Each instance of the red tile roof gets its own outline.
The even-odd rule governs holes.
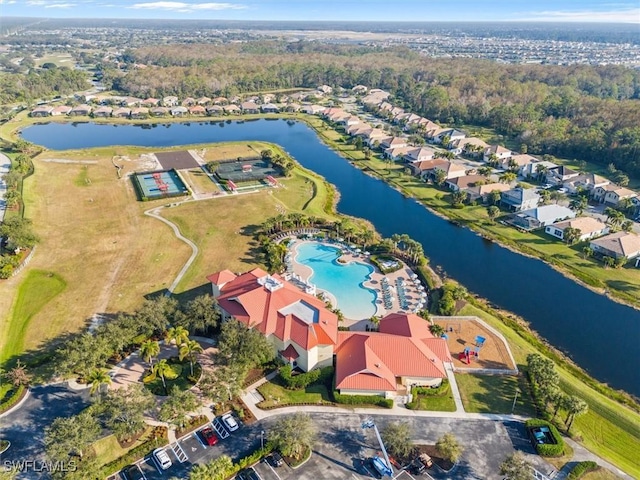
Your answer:
[[[299,356],[298,352],[292,344],[291,344],[284,350],[279,352],[282,357],[288,360],[294,360],[298,358]]]
[[[414,314],[393,313],[384,317],[379,324],[379,332],[384,333],[409,337],[415,337],[420,339],[427,338],[435,338],[429,329],[430,322]]]
[[[443,361],[451,361],[445,340],[436,339],[429,333],[430,337],[421,338],[408,335],[373,332],[338,332],[339,344],[335,351],[336,355],[336,388],[341,389],[368,390],[396,390],[396,376],[446,378],[446,373]],[[397,331],[411,334],[413,326],[420,328],[416,322],[405,322]],[[436,352],[429,347],[433,346]],[[386,385],[383,389],[380,385]]]
[[[233,280],[238,277],[234,273],[227,269],[213,274],[208,276],[207,279],[212,283],[217,285],[221,285]]]
[[[206,277],[214,283],[229,279],[222,287],[218,302],[219,306],[236,319],[268,336],[272,334],[284,342],[290,341],[307,350],[319,345],[336,345],[338,317],[326,308],[325,304],[314,296],[306,293],[284,280],[278,275],[270,276],[264,271],[258,268],[237,277],[227,270]],[[230,280],[229,274],[234,276]],[[270,282],[271,286],[265,282]]]

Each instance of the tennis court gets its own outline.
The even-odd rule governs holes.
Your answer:
[[[252,159],[241,159],[228,162],[220,162],[217,167],[216,172],[216,176],[223,181],[230,181],[237,183],[256,181],[265,179],[268,177],[279,177],[283,175],[280,170],[261,158],[254,158]]]
[[[189,190],[175,170],[168,170],[166,171],[144,172],[133,175],[133,179],[142,200],[151,200],[159,198],[185,195],[189,194]]]

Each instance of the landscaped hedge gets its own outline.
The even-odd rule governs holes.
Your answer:
[[[387,274],[392,273],[401,269],[402,269],[402,263],[394,257],[385,255],[370,255],[369,259],[383,274]],[[382,266],[382,262],[387,260],[394,261],[396,262],[396,267],[386,268]]]
[[[550,432],[557,444],[537,444],[535,445],[537,453],[542,456],[549,457],[558,457],[563,455],[565,443],[557,428],[553,424],[541,419],[530,419],[525,422],[525,428],[530,429],[528,428],[543,427],[548,427]]]
[[[7,411],[17,404],[24,396],[26,393],[26,389],[24,385],[21,385],[16,388],[9,391],[5,396],[0,404],[0,413],[3,413]]]
[[[449,391],[449,383],[448,379],[443,379],[441,385],[435,388],[427,387],[423,387],[417,386],[412,388],[412,392],[414,395],[433,396],[441,396]]]
[[[96,475],[96,478],[103,478],[114,473],[144,457],[152,450],[156,448],[161,447],[168,444],[167,427],[157,426],[152,431],[148,440],[134,448],[130,450],[124,455],[113,461],[107,464],[103,467],[100,475]]]
[[[333,367],[330,366],[319,369],[315,369],[308,372],[292,375],[292,367],[289,365],[284,365],[279,370],[279,374],[282,381],[287,389],[294,390],[304,388],[313,383],[323,383],[329,380],[333,374]]]
[[[393,399],[386,399],[382,397],[373,395],[345,395],[341,394],[337,391],[333,391],[333,396],[336,403],[348,405],[372,405],[387,408],[393,408]]]
[[[569,474],[568,477],[569,480],[577,480],[581,478],[585,474],[588,472],[594,471],[598,469],[597,463],[593,461],[583,461],[578,463],[577,463]]]

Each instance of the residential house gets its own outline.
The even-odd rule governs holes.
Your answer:
[[[408,145],[407,138],[403,137],[398,137],[392,136],[384,138],[380,142],[379,147],[384,150],[392,148],[402,147],[406,147]]]
[[[464,139],[467,135],[465,133],[455,129],[444,129],[431,138],[434,143],[441,144],[445,148],[449,148],[452,143],[453,142]],[[448,139],[445,145],[444,141]]]
[[[113,112],[113,108],[109,106],[101,106],[93,111],[92,115],[97,118],[106,118],[111,116]]]
[[[539,161],[535,162],[529,163],[522,167],[519,173],[522,176],[526,178],[538,178],[542,173],[547,171],[550,169],[557,167],[557,165],[552,162],[546,161]]]
[[[374,129],[368,124],[363,122],[361,123],[357,123],[346,128],[345,132],[351,136],[359,136],[364,138],[366,134],[367,134]]]
[[[206,115],[206,109],[204,106],[200,105],[195,105],[190,107],[189,108],[189,114],[195,116],[202,116]]]
[[[240,108],[241,108],[243,114],[255,114],[259,113],[259,107],[255,102],[251,101],[245,101],[240,104]]]
[[[150,113],[151,115],[156,117],[161,116],[165,116],[169,113],[169,109],[167,107],[163,107],[159,106],[160,107],[154,107],[150,109]]]
[[[297,112],[301,110],[301,105],[297,103],[288,103],[285,105],[281,105],[279,108],[284,111],[289,113],[293,113]]]
[[[487,181],[486,177],[479,175],[469,175],[463,174],[463,175],[451,177],[446,180],[445,185],[450,189],[454,191],[466,190],[471,187],[475,186],[479,183],[482,183]],[[463,171],[464,173],[464,167],[462,167]],[[461,167],[459,164],[457,167]]]
[[[213,98],[212,103],[215,105],[225,105],[229,103],[228,99],[225,97],[220,96],[218,97]]]
[[[538,229],[557,222],[563,220],[575,217],[575,212],[567,207],[555,204],[552,204],[521,211],[515,214],[509,219],[509,223],[515,226],[528,231]]]
[[[136,106],[141,104],[143,100],[139,98],[135,97],[124,97],[119,103],[120,106],[125,107],[131,107]]]
[[[617,206],[622,199],[632,199],[638,196],[637,193],[629,189],[613,184],[610,184],[598,187],[593,190],[593,198],[598,202],[613,206]]]
[[[277,275],[269,275],[263,270],[258,268],[237,276],[227,270],[207,276],[212,285],[213,295],[217,302],[223,321],[233,318],[262,333],[274,346],[281,358],[304,371],[308,371],[314,368],[332,365],[334,349],[338,341],[338,319],[336,314],[327,309],[325,303],[311,294],[306,293]]]
[[[470,186],[466,189],[468,195],[468,199],[471,203],[479,200],[483,203],[485,203],[489,200],[489,196],[492,192],[497,191],[501,193],[510,190],[511,188],[508,184],[500,183],[489,183],[489,184]]]
[[[482,154],[482,152],[490,146],[487,143],[480,139],[475,137],[470,137],[450,141],[449,150],[453,152],[455,155],[459,155],[463,154],[470,157],[477,157]]]
[[[429,330],[429,323],[414,314],[390,314],[380,321],[379,332],[356,332],[342,331],[338,333],[338,345],[335,351],[335,378],[336,388],[341,394],[368,395],[377,395],[392,399],[399,393],[404,394],[413,386],[438,387],[447,375],[445,364],[453,362],[445,339],[434,337]]]
[[[317,90],[323,94],[330,94],[333,92],[333,88],[330,86],[326,85],[322,85],[318,87]]]
[[[598,187],[603,187],[611,183],[608,179],[592,173],[584,173],[565,181],[561,186],[566,189],[568,193],[573,194],[577,193],[581,190],[586,190],[591,194]]]
[[[431,143],[436,143],[435,138],[441,133],[450,129],[444,128],[443,128],[435,124],[434,123],[435,126],[428,127],[425,131],[425,139]]]
[[[565,230],[569,228],[580,230],[580,235],[577,240],[579,242],[599,237],[608,233],[609,232],[609,228],[606,224],[595,218],[591,217],[579,217],[554,223],[545,227],[545,233],[555,237],[561,240],[564,240]]]
[[[52,116],[68,115],[69,113],[72,109],[72,107],[65,105],[61,105],[54,108],[51,113]]]
[[[180,117],[188,114],[188,112],[189,112],[187,108],[183,106],[178,106],[174,107],[171,107],[169,111],[172,116]]]
[[[149,109],[145,107],[137,107],[131,109],[130,118],[135,119],[143,119],[148,117],[149,115]]]
[[[162,105],[166,107],[171,107],[178,106],[178,101],[179,103],[178,97],[174,96],[165,96],[162,101]]]
[[[223,105],[223,109],[226,114],[236,114],[241,112],[241,108],[234,104]]]
[[[347,127],[361,123],[362,123],[359,117],[351,115],[348,115],[348,116],[340,118],[336,123],[344,127]]]
[[[264,104],[273,103],[276,97],[272,94],[263,94],[261,98],[261,102]]]
[[[364,136],[365,140],[365,144],[371,147],[375,147],[380,144],[382,140],[388,137],[388,133],[383,130],[379,128],[375,128],[368,132]]]
[[[191,97],[187,97],[182,101],[181,105],[186,107],[190,107],[195,105],[196,104],[196,100],[195,99]]]
[[[205,108],[207,114],[211,116],[222,115],[224,112],[223,107],[219,105],[210,105]]]
[[[123,107],[113,110],[112,115],[113,117],[122,118],[129,118],[129,117],[131,113],[131,109]]]
[[[539,162],[537,158],[527,154],[517,154],[502,160],[499,165],[499,168],[506,170],[513,170],[520,174],[524,171],[525,167],[531,163]]]
[[[540,195],[537,194],[535,189],[525,189],[519,187],[502,192],[500,203],[511,211],[516,212],[524,210],[529,210],[537,207],[540,200]]]
[[[322,112],[322,116],[332,122],[336,123],[340,121],[341,119],[346,118],[352,116],[340,108],[332,107],[326,109]]]
[[[317,115],[323,113],[327,108],[327,107],[320,105],[315,105],[311,104],[313,105],[303,105],[300,110],[305,113],[310,114]]]
[[[427,160],[431,160],[435,158],[437,154],[436,150],[430,147],[426,146],[420,147],[415,147],[408,152],[404,157],[407,162],[418,162]]]
[[[35,108],[30,112],[30,116],[33,117],[46,117],[51,116],[54,107],[47,105],[42,105]]]
[[[199,105],[205,106],[209,104],[211,102],[211,98],[204,96],[197,99],[196,102]]]
[[[607,256],[615,259],[624,258],[629,260],[635,258],[640,257],[640,235],[630,232],[621,231],[591,241],[590,246],[595,253],[599,256]]]
[[[351,89],[354,94],[366,94],[368,89],[369,88],[363,85],[356,85]]]
[[[92,109],[89,105],[83,104],[72,108],[72,109],[69,113],[69,115],[74,116],[87,116],[91,113]]]
[[[142,101],[141,105],[147,107],[154,107],[159,105],[161,100],[151,97]]]
[[[404,156],[409,152],[416,148],[408,145],[401,147],[391,147],[384,150],[384,157],[395,161],[400,159],[404,159]]]
[[[448,163],[446,160],[437,158],[438,159],[424,160],[420,161],[412,162],[408,164],[408,168],[411,170],[413,175],[423,178],[431,177],[436,167],[444,165]]]
[[[562,185],[566,181],[579,176],[580,173],[562,165],[556,167],[548,169],[545,177],[547,182],[556,185]]]
[[[279,108],[275,105],[272,103],[266,103],[261,106],[261,111],[264,113],[277,113],[279,112]]]
[[[462,177],[466,175],[466,168],[462,165],[447,161],[445,163],[437,165],[434,169],[433,173],[433,177],[436,178],[439,171],[444,172],[444,176],[445,180],[451,180],[455,178]]]
[[[513,152],[500,145],[492,145],[486,149],[483,153],[483,161],[487,162],[490,161],[493,156],[499,161],[501,161],[510,157],[513,155]]]
[[[362,103],[365,105],[373,105],[377,106],[384,102],[390,95],[390,93],[377,89],[373,89],[375,90],[370,90],[368,94],[362,98]]]

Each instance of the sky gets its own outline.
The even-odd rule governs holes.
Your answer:
[[[214,2],[207,0],[0,0],[0,23],[3,16],[51,17],[64,18],[126,18],[181,19],[262,20],[397,21],[542,21],[571,22],[640,23],[640,0],[457,0],[453,1],[441,0],[225,0]]]

